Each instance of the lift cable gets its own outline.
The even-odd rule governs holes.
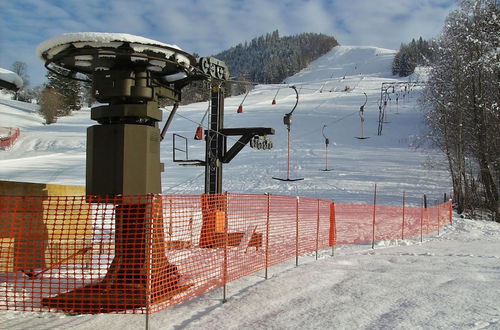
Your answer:
[[[205,174],[205,173],[203,170],[201,173],[193,177],[189,178],[186,180],[182,181],[182,182],[170,187],[166,187],[166,190],[170,190],[174,189],[179,186],[184,185],[187,183],[192,182],[193,182]]]
[[[197,140],[202,140],[203,138],[203,127],[202,125],[198,125],[198,126],[195,133],[194,139]],[[209,98],[208,102],[208,106],[207,109],[204,114],[201,120],[201,124],[203,123],[211,107],[211,101]]]
[[[327,122],[327,126],[335,124],[345,119],[355,115],[359,113],[358,109],[346,115],[334,120]],[[304,134],[297,136],[300,138],[302,138],[317,133],[317,129],[315,129],[308,132],[302,133]]]
[[[190,118],[185,116],[178,113],[176,115],[199,126],[200,127],[204,128],[206,130],[210,130],[208,126],[203,125],[203,124],[204,123],[198,122]],[[234,141],[235,143],[239,143],[243,145],[247,145],[241,142],[237,139],[229,135],[223,134],[222,132],[216,131],[212,131],[215,133],[221,136],[225,137],[230,140]]]
[[[250,85],[259,85],[270,86],[275,87],[279,89],[284,87],[288,87],[293,88],[288,84],[266,84],[254,82],[244,81],[229,80],[228,82],[233,83],[240,83]],[[358,109],[346,115],[334,120],[330,121],[325,124],[332,125],[340,122],[358,113],[359,114]],[[178,116],[195,124],[205,129],[209,129],[202,122],[198,122],[181,114],[177,114]],[[242,143],[236,139],[230,136],[224,134],[220,132],[216,131],[215,133],[225,137],[238,143]],[[317,132],[316,129],[297,136],[301,138],[313,134]],[[332,101],[332,98],[324,101],[311,110],[312,111],[316,110],[322,106],[326,103]],[[317,89],[310,89],[302,87],[300,89],[312,90],[317,91]],[[357,83],[357,86],[364,78],[363,76]],[[311,82],[304,83],[301,85],[311,84]],[[297,101],[295,105],[292,111],[297,107]],[[298,92],[295,87],[296,95]],[[379,110],[383,107],[379,106]],[[202,120],[204,120],[205,114]],[[379,131],[381,130],[379,127]]]

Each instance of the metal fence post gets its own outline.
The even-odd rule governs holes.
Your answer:
[[[295,249],[296,255],[296,266],[298,266],[299,256],[299,197],[297,197],[296,200],[296,245]]]
[[[146,264],[147,270],[146,269],[147,277],[147,285],[146,289],[147,291],[146,295],[147,299],[146,305],[145,326],[145,330],[149,330],[149,319],[151,303],[151,286],[153,261],[152,250],[152,242],[153,220],[154,216],[152,217],[146,217],[146,233],[145,237],[146,249],[146,256],[147,260]],[[151,207],[154,208],[155,205],[154,201]],[[156,214],[154,209],[150,213]]]
[[[223,198],[224,203],[223,206],[225,211],[224,218],[225,216],[224,231],[224,248],[223,269],[223,298],[222,303],[226,303],[227,301],[227,284],[228,256],[228,221],[227,210],[228,194],[227,192],[223,194],[224,200]]]
[[[373,215],[372,232],[372,249],[374,249],[375,239],[375,230],[376,212],[376,206],[377,188],[377,184],[375,184],[374,195]]]
[[[423,205],[424,206],[423,202],[421,202],[421,209],[420,226],[420,241],[423,242],[423,215],[424,209]]]
[[[317,199],[317,222],[316,239],[316,260],[318,260],[319,238],[319,234],[320,218],[320,201],[321,200]]]
[[[269,255],[269,239],[270,219],[270,198],[271,196],[268,192],[267,197],[267,209],[266,228],[266,239],[265,264],[265,279],[267,280],[268,279],[268,275]]]
[[[436,199],[436,205],[437,211],[436,209],[437,215],[437,227],[438,237],[440,234],[440,205],[439,207],[438,202]]]
[[[452,226],[453,224],[452,216],[453,214],[453,210],[452,201],[450,198],[449,203],[449,222]]]
[[[403,200],[402,217],[402,240],[404,240],[404,232],[405,216],[405,191],[403,191]]]
[[[427,208],[428,207],[427,198],[426,194],[425,193],[423,197],[424,199],[424,217],[426,222],[427,234],[429,233],[429,214]]]

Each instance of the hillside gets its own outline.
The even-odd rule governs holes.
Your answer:
[[[224,191],[287,194],[334,199],[343,202],[371,202],[374,182],[379,184],[381,202],[397,204],[404,189],[416,202],[423,193],[433,193],[440,200],[443,193],[451,190],[445,159],[439,152],[431,150],[415,150],[412,146],[425,129],[416,105],[418,90],[397,105],[390,103],[388,117],[391,123],[385,124],[382,136],[377,136],[379,99],[381,82],[402,80],[391,76],[389,63],[394,52],[378,48],[338,46],[286,81],[295,84],[300,92],[300,100],[293,116],[291,176],[306,178],[302,181],[287,184],[271,178],[286,175],[286,129],[282,122],[284,114],[291,110],[295,102],[294,91],[286,85],[260,85],[250,92],[243,105],[245,113],[237,114],[236,110],[244,96],[227,98],[225,102],[225,127],[269,126],[275,128],[277,134],[272,137],[274,149],[269,151],[258,151],[247,147],[229,164],[224,166]],[[85,128],[94,124],[90,119],[89,108],[74,112],[72,116],[60,118],[56,124],[43,125],[34,105],[8,100],[0,100],[0,119],[4,126],[17,126],[21,128],[21,136],[12,149],[0,152],[0,179],[10,180],[84,185],[85,169]],[[166,169],[162,176],[163,193],[203,193],[203,167],[184,167],[172,162],[172,132],[189,137],[191,159],[204,159],[204,142],[190,139],[207,108],[207,102],[181,106],[162,145],[162,159]],[[364,140],[355,139],[360,133],[359,107],[365,101],[364,92],[369,99],[365,108],[365,134],[371,138]],[[325,165],[325,145],[321,130],[326,125],[324,132],[330,140],[328,161],[333,171],[328,172],[320,171]],[[276,105],[270,105],[277,92]],[[169,108],[164,110],[164,119],[168,116]],[[344,92],[347,85],[351,91]]]
[[[245,42],[213,56],[224,61],[228,66],[232,76],[239,80],[246,80],[254,82],[279,83],[289,76],[294,74],[305,67],[312,61],[323,55],[339,43],[334,38],[326,35],[313,33],[304,33],[292,36],[280,36],[278,30],[253,39],[249,42]]]

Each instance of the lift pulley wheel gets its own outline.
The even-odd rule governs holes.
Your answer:
[[[266,135],[262,136],[254,136],[250,141],[250,147],[254,149],[261,150],[270,150],[273,148],[273,144],[270,138]]]
[[[54,71],[54,66],[69,72],[73,77],[76,72],[92,75],[96,72],[113,70],[128,69],[147,71],[162,85],[166,85],[184,80],[193,75],[197,64],[195,58],[190,54],[173,45],[166,44],[153,40],[133,35],[116,33],[97,33],[85,32],[83,33],[69,33],[43,42],[37,48],[37,53],[50,71]]]

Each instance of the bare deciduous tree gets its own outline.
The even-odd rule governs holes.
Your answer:
[[[461,0],[459,8],[448,16],[445,28],[439,41],[428,87],[424,95],[423,103],[427,106],[427,119],[435,142],[443,148],[447,155],[454,188],[454,198],[458,205],[458,212],[480,208],[487,208],[493,213],[497,221],[500,221],[500,138],[498,133],[500,129],[500,56],[499,52],[500,12],[498,3],[494,0]]]

